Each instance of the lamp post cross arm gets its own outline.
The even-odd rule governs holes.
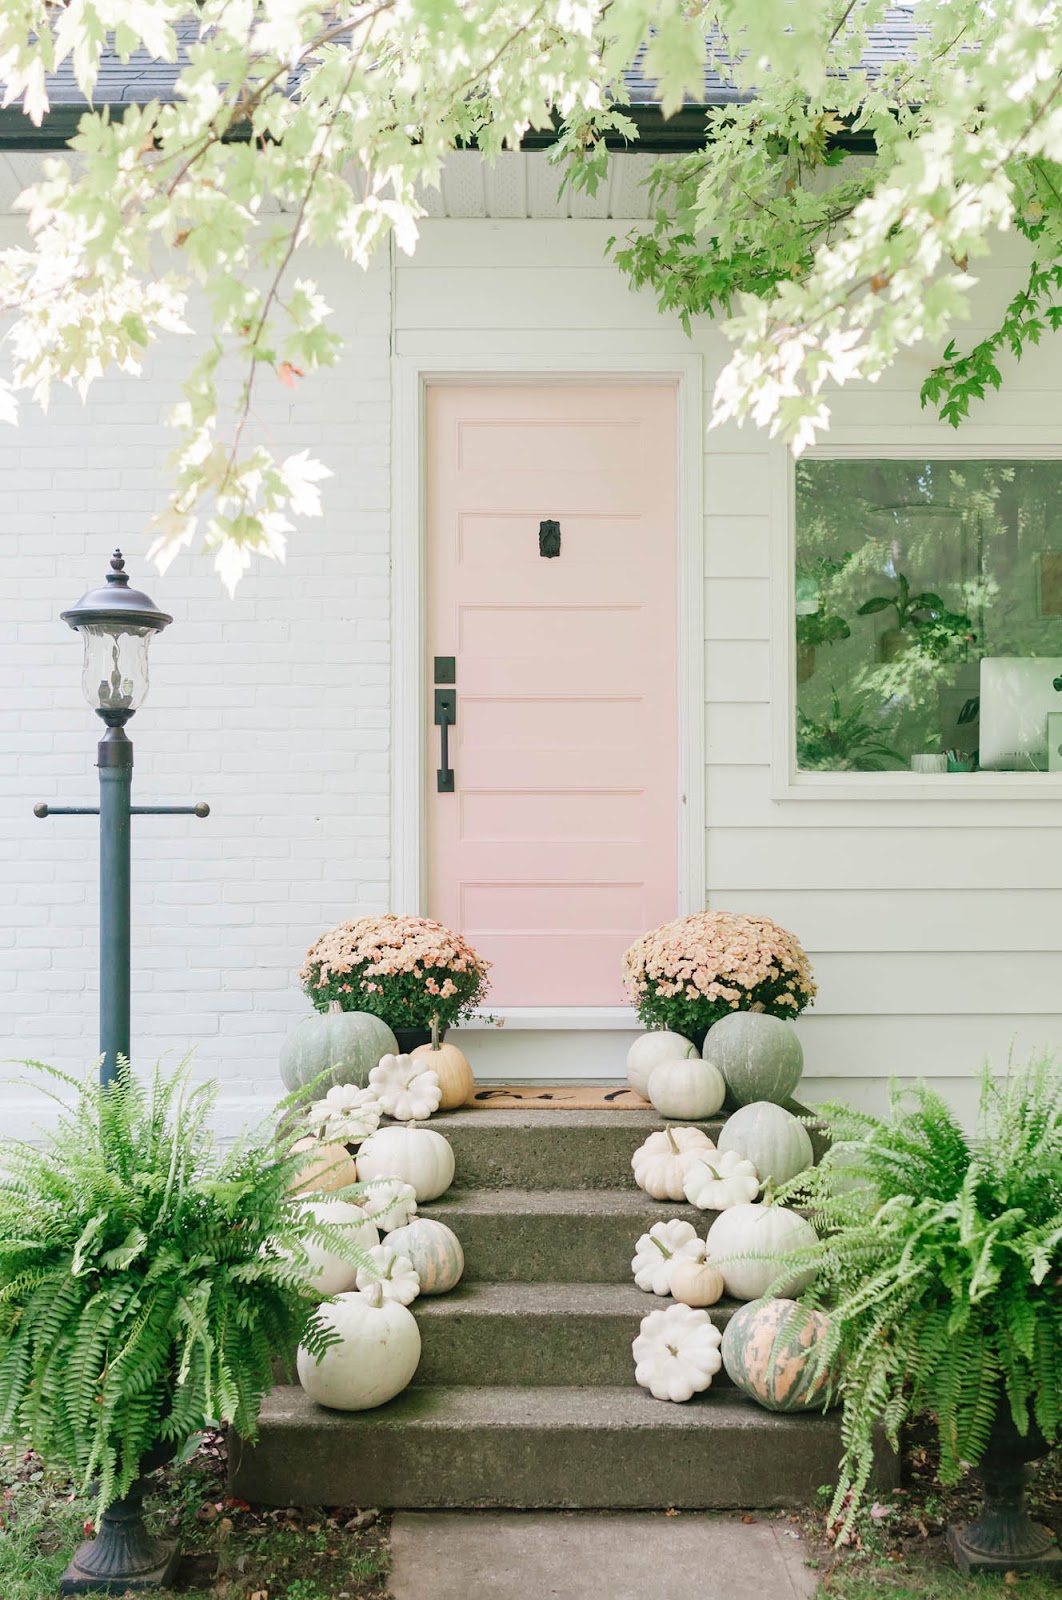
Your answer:
[[[210,805],[202,801],[190,806],[130,806],[130,815],[194,815],[200,818],[204,818],[210,815]],[[80,815],[99,815],[99,807],[56,807],[42,802],[34,805],[34,815],[41,819],[51,816]]]

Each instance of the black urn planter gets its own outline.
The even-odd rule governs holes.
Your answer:
[[[408,1054],[420,1046],[431,1043],[431,1027],[413,1028],[404,1028],[392,1027],[401,1054]],[[440,1027],[438,1035],[440,1042],[445,1035],[446,1029]]]
[[[965,1526],[947,1528],[947,1543],[960,1570],[969,1574],[1042,1571],[1056,1575],[1062,1572],[1062,1554],[1052,1533],[1029,1517],[1026,1501],[1026,1486],[1032,1476],[1031,1464],[1047,1453],[1048,1445],[1034,1425],[1024,1437],[1014,1424],[1009,1403],[1004,1397],[1000,1402],[986,1450],[977,1469],[982,1484],[983,1502],[980,1518]]]
[[[179,1562],[179,1549],[175,1542],[159,1540],[150,1533],[143,1520],[142,1506],[147,1476],[172,1458],[175,1449],[171,1444],[158,1447],[142,1460],[140,1474],[125,1497],[112,1503],[102,1515],[97,1536],[80,1544],[59,1581],[58,1590],[61,1595],[97,1594],[118,1594],[170,1587]]]

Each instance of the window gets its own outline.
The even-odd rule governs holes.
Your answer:
[[[888,460],[805,458],[796,466],[796,556],[797,764],[800,771],[1062,771],[1062,460]]]

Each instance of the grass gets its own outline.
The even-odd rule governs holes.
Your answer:
[[[155,1531],[179,1541],[183,1557],[178,1579],[181,1594],[193,1589],[211,1600],[385,1600],[388,1559],[386,1519],[376,1510],[302,1508],[256,1509],[227,1496],[224,1479],[225,1451],[220,1436],[206,1435],[188,1462],[160,1474],[148,1508]],[[91,1531],[90,1509],[64,1480],[50,1476],[32,1453],[0,1456],[0,1595],[3,1600],[43,1600],[55,1592],[56,1583],[76,1544]],[[176,1591],[158,1591],[158,1600],[177,1600]]]
[[[821,1509],[810,1509],[799,1521],[810,1548],[811,1562],[821,1574],[815,1600],[1004,1600],[1060,1600],[1060,1578],[1009,1573],[1002,1577],[966,1577],[958,1572],[945,1543],[945,1529],[950,1523],[965,1524],[977,1515],[981,1499],[976,1478],[972,1473],[953,1489],[942,1490],[937,1479],[937,1457],[931,1429],[912,1428],[904,1439],[901,1487],[880,1503],[872,1503],[861,1513],[849,1542],[843,1546],[833,1545]],[[1052,1529],[1062,1542],[1062,1451],[1056,1451],[1041,1463],[1030,1486],[1030,1505],[1035,1518]],[[828,1504],[832,1490],[821,1497]]]

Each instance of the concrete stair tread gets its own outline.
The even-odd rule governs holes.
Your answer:
[[[543,1189],[530,1190],[508,1189],[450,1189],[443,1196],[419,1206],[420,1213],[446,1221],[448,1213],[482,1217],[557,1216],[578,1217],[590,1214],[631,1220],[632,1226],[639,1226],[647,1215],[653,1221],[665,1221],[678,1216],[699,1225],[702,1218],[706,1229],[716,1214],[682,1203],[655,1200],[633,1185],[630,1190],[612,1189],[585,1190]]]
[[[543,1132],[591,1130],[610,1132],[618,1128],[642,1133],[645,1137],[668,1126],[697,1126],[713,1137],[711,1129],[721,1129],[726,1117],[720,1116],[700,1121],[677,1122],[665,1118],[653,1109],[529,1109],[510,1108],[494,1110],[461,1109],[432,1114],[431,1126],[446,1134],[453,1129],[483,1131],[503,1130],[507,1134],[519,1129]]]
[[[447,1294],[417,1298],[411,1308],[418,1317],[443,1318],[474,1313],[485,1317],[512,1316],[523,1318],[543,1318],[564,1315],[572,1317],[629,1315],[641,1317],[673,1303],[670,1299],[643,1292],[633,1283],[473,1282],[463,1282]],[[708,1309],[713,1317],[732,1315],[743,1303],[725,1297]]]
[[[410,1388],[386,1405],[355,1414],[318,1407],[299,1386],[277,1387],[262,1403],[262,1427],[311,1426],[325,1433],[395,1430],[410,1427],[450,1430],[499,1426],[531,1431],[663,1429],[679,1432],[692,1430],[765,1431],[778,1436],[804,1437],[812,1430],[826,1430],[832,1437],[839,1434],[839,1412],[796,1415],[768,1412],[732,1389],[709,1390],[681,1405],[657,1400],[634,1383],[627,1386],[441,1386]]]

